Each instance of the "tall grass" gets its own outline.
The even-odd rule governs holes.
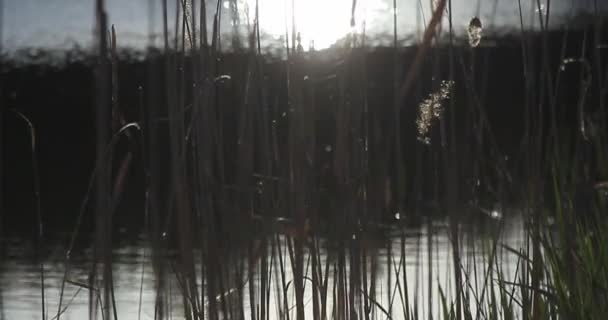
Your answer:
[[[3,53],[4,33],[4,4],[3,0],[0,0],[0,55],[4,54]],[[4,103],[0,103],[0,141],[4,141],[4,110],[5,108]],[[4,171],[3,162],[4,143],[0,148],[0,176],[3,176],[3,169]],[[4,208],[4,183],[0,183],[0,208]],[[3,231],[3,214],[0,214],[0,238],[2,237]],[[4,85],[2,80],[0,80],[0,94],[3,94],[3,89]]]
[[[508,165],[486,109],[489,53],[479,47],[483,21],[473,16],[468,28],[474,34],[468,46],[457,46],[450,0],[438,0],[413,55],[399,47],[397,1],[393,1],[392,84],[388,86],[390,104],[370,98],[370,60],[365,31],[353,31],[338,60],[325,69],[322,53],[303,51],[293,15],[285,21],[286,58],[270,64],[261,53],[260,20],[257,3],[245,37],[239,31],[238,1],[230,0],[227,14],[220,0],[217,5],[191,0],[162,1],[163,48],[159,53],[150,46],[145,84],[137,91],[139,120],[128,124],[118,88],[120,78],[116,48],[121,27],[108,29],[104,0],[96,0],[96,162],[89,189],[95,191],[95,255],[88,282],[79,286],[89,291],[89,318],[119,318],[113,276],[114,218],[129,170],[136,170],[138,154],[144,173],[144,224],[151,251],[155,295],[154,318],[171,319],[177,311],[187,319],[431,319],[599,319],[606,313],[608,282],[605,211],[607,202],[598,192],[608,176],[605,121],[605,81],[600,50],[585,51],[601,42],[601,25],[597,16],[593,31],[586,30],[579,57],[566,55],[568,29],[564,31],[558,63],[552,61],[549,25],[551,7],[535,3],[540,32],[532,34],[522,19],[527,11],[518,0],[524,96],[523,135],[514,165]],[[571,106],[559,99],[567,69],[580,64],[576,128],[560,129],[562,112]],[[513,197],[523,209],[525,243],[520,248],[504,244],[506,218],[497,220],[510,204]],[[57,319],[64,313],[63,293],[70,271],[70,254],[81,222],[79,218],[67,252]],[[223,51],[221,22],[229,14],[233,24],[233,52]],[[463,232],[467,216],[481,214],[483,223],[473,234]],[[41,263],[43,320],[50,315],[45,308],[44,270]],[[130,140],[126,151],[114,147],[123,135]],[[449,218],[440,226],[431,210]],[[470,186],[487,185],[486,195]],[[447,20],[448,44],[441,42]],[[174,298],[180,299],[181,310],[174,310]],[[79,216],[86,212],[87,192]],[[42,229],[41,207],[38,201],[38,220]],[[213,22],[207,22],[208,11],[213,12]],[[352,25],[357,4],[353,1]],[[175,16],[168,15],[173,4]]]
[[[148,140],[149,178],[147,182],[153,256],[157,280],[157,317],[170,317],[166,307],[168,277],[178,277],[186,318],[236,318],[245,317],[267,319],[276,307],[276,317],[305,319],[306,289],[310,281],[314,319],[394,317],[416,318],[442,314],[446,318],[497,318],[522,316],[537,319],[576,313],[557,303],[553,293],[563,291],[560,268],[573,268],[559,259],[562,245],[575,251],[576,236],[551,241],[543,230],[543,217],[546,165],[564,166],[563,160],[551,157],[562,147],[555,117],[546,125],[547,96],[554,110],[557,102],[554,75],[549,63],[547,30],[549,14],[537,5],[541,27],[541,46],[532,45],[522,19],[522,49],[527,110],[522,177],[530,248],[516,251],[518,271],[514,279],[506,279],[499,259],[499,236],[492,238],[481,267],[474,262],[473,279],[462,262],[459,208],[464,195],[459,190],[461,161],[471,159],[483,170],[485,156],[500,153],[483,105],[484,94],[476,79],[475,47],[463,53],[454,48],[450,13],[449,84],[455,79],[457,55],[460,59],[472,130],[462,136],[456,133],[457,107],[451,98],[449,106],[440,106],[448,96],[440,86],[441,97],[430,102],[437,110],[421,110],[421,122],[427,122],[423,136],[434,134],[424,115],[446,108],[446,116],[440,118],[439,149],[403,150],[401,110],[420,76],[419,69],[430,60],[436,79],[442,76],[439,55],[432,50],[446,7],[451,10],[451,1],[438,1],[408,72],[394,72],[393,124],[384,130],[373,119],[365,93],[365,48],[351,46],[329,82],[311,67],[298,47],[295,20],[286,23],[287,58],[282,68],[284,75],[268,82],[259,46],[259,18],[257,8],[250,31],[248,48],[234,47],[242,57],[226,76],[219,28],[223,13],[219,3],[215,10],[211,42],[207,40],[206,3],[200,3],[198,31],[195,2],[176,1],[176,15],[170,22],[166,0],[163,4],[164,50],[161,58],[164,70],[159,82],[150,76],[147,109],[148,119],[143,131]],[[442,209],[451,211],[449,229],[453,270],[446,275],[434,273],[435,226],[429,218],[425,240],[427,252],[426,279],[417,278],[412,292],[406,273],[406,237],[402,231],[400,260],[396,261],[390,240],[377,246],[387,248],[384,268],[369,246],[368,233],[386,208],[410,219],[404,205],[406,190],[423,190],[430,186]],[[412,171],[424,170],[423,158],[443,168],[440,173],[407,181],[404,154],[423,153]],[[227,270],[234,258],[229,252],[233,242],[253,236],[246,263]],[[317,104],[319,83],[327,83],[336,94],[330,113],[320,114]],[[169,151],[168,198],[159,201],[164,173],[156,157],[165,150]],[[163,267],[169,238],[175,241],[179,254],[178,265]],[[451,275],[455,289],[440,288],[440,301],[435,301],[436,277]],[[323,252],[320,235],[324,225],[328,232],[335,234],[335,247]],[[320,116],[335,124],[328,141],[318,134]],[[397,46],[397,19],[394,15],[394,63],[398,71],[401,64]],[[474,153],[458,148],[460,139],[475,137]],[[154,124],[154,109],[168,116],[165,129]],[[336,227],[321,216],[324,210],[334,211],[335,220],[348,222]],[[111,287],[109,272],[104,277],[106,286],[105,313],[108,317]],[[372,139],[388,132],[390,141],[383,146]],[[282,90],[287,93],[279,104],[268,99]],[[326,156],[330,157],[329,176],[320,172]],[[556,140],[551,144],[543,138],[549,125]],[[417,300],[420,286],[426,288],[425,306]],[[324,205],[316,188],[324,188],[329,195]],[[499,161],[491,175],[502,173],[505,165]],[[378,283],[378,273],[385,272],[387,283]],[[167,27],[172,22],[176,31],[171,40]],[[108,252],[111,242],[105,241],[99,248]],[[393,307],[395,299],[400,299],[401,309]],[[383,193],[372,187],[386,184]],[[545,259],[551,261],[552,269],[545,269]],[[369,149],[379,152],[370,160]],[[198,268],[194,258],[199,254],[201,263]],[[246,226],[254,221],[260,230]],[[230,10],[236,10],[236,2],[230,2]],[[374,159],[381,167],[369,167]],[[161,136],[168,142],[158,146]],[[154,94],[159,85],[165,90]],[[556,179],[565,176],[554,171]],[[153,61],[149,72],[156,72]],[[505,197],[496,193],[497,202]]]
[[[44,229],[42,209],[40,194],[40,183],[37,148],[36,131],[32,122],[25,115],[18,111],[12,110],[17,117],[26,125],[30,140],[30,146],[31,164],[33,181],[33,200],[35,204],[35,211],[36,215],[35,219],[37,228],[36,245],[36,258],[38,266],[40,281],[41,311],[42,320],[46,318],[47,311],[45,289],[45,277],[43,257],[44,251]]]

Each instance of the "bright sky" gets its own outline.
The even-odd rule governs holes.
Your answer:
[[[2,21],[3,50],[12,50],[33,47],[56,48],[70,48],[76,44],[84,48],[91,45],[93,38],[94,12],[94,0],[55,0],[51,1],[29,0],[4,1]],[[259,0],[260,22],[263,34],[269,35],[277,40],[286,33],[286,26],[291,29],[293,11],[295,18],[296,30],[301,33],[303,48],[307,49],[313,40],[316,49],[327,48],[351,32],[350,20],[353,0]],[[147,45],[147,35],[149,31],[162,35],[161,0],[106,0],[110,23],[115,25],[119,38],[119,46],[141,48]],[[503,0],[452,0],[455,31],[464,31],[472,16],[479,16],[485,28],[489,26],[518,30],[519,24],[517,1]],[[392,11],[393,0],[357,0],[355,16],[356,30],[361,32],[364,20],[367,34],[373,40],[377,40],[379,35],[390,35],[383,40],[392,39],[393,16]],[[397,0],[398,32],[400,40],[411,37],[415,34],[424,19],[431,16],[429,0]],[[552,0],[551,5],[553,17],[562,17],[585,8],[589,9],[594,0]],[[249,8],[250,21],[254,18],[256,0],[237,0],[241,16],[241,22],[245,23],[245,7]],[[525,21],[531,21],[526,17],[536,17],[533,7],[537,0],[522,0]],[[167,0],[170,20],[169,29],[173,29],[176,4],[175,0]],[[216,0],[207,0],[208,20],[211,24]],[[230,18],[222,18],[222,31],[230,32]],[[601,10],[608,10],[608,1],[598,1]],[[219,0],[222,5],[229,6],[227,0]],[[559,23],[560,19],[552,19],[551,23]],[[295,12],[291,7],[295,2]],[[378,41],[385,45],[390,43]]]
[[[260,0],[259,5],[259,10],[261,30],[278,37],[285,34],[288,29],[291,38],[292,21],[295,19],[296,31],[301,33],[301,44],[307,49],[313,40],[315,48],[320,49],[329,47],[337,40],[351,32],[352,0],[310,0],[302,1],[280,0]],[[358,0],[355,12],[355,29],[361,32],[364,20],[367,26],[376,22],[380,14],[392,9],[382,0]],[[252,20],[256,0],[239,0],[244,8],[245,4],[250,8]]]

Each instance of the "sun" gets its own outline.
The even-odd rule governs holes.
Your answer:
[[[277,38],[287,34],[291,37],[293,24],[296,32],[300,34],[302,47],[306,50],[310,47],[317,49],[324,49],[329,47],[352,31],[351,22],[353,0],[258,0],[260,25],[261,31]],[[374,18],[374,14],[382,0],[370,0],[366,1],[358,0],[355,9],[354,29],[358,31],[362,30],[363,20],[367,23]],[[255,12],[256,0],[239,0],[239,8],[247,7],[250,14]]]

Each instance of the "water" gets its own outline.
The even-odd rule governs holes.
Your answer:
[[[365,32],[369,38],[366,42],[371,45],[391,45],[393,29],[393,0],[376,0],[358,1],[353,12],[353,0],[295,0],[294,12],[290,1],[276,0],[260,0],[259,15],[262,34],[262,46],[266,48],[280,48],[290,41],[294,23],[304,50],[311,48],[322,49],[330,47],[353,31],[359,33]],[[27,0],[4,1],[3,20],[3,50],[11,52],[26,48],[67,49],[75,47],[86,48],[92,46],[95,23],[94,1],[69,0],[51,1]],[[131,1],[107,0],[109,25],[114,25],[117,31],[119,47],[141,49],[149,45],[162,47],[163,26],[161,1],[136,0]],[[484,35],[519,32],[520,20],[517,1],[483,1],[453,0],[452,4],[454,32],[465,36],[469,22],[474,16],[484,21]],[[397,0],[397,24],[398,40],[406,44],[419,40],[421,33],[432,14],[429,1],[407,0]],[[223,0],[221,27],[224,47],[230,47],[234,28],[242,33],[249,29],[255,16],[255,0],[238,0],[236,8]],[[592,1],[551,0],[551,13],[550,26],[555,27],[582,12],[593,12]],[[527,29],[539,29],[537,0],[523,0],[522,7],[524,24]],[[168,1],[168,30],[172,39],[175,28],[174,16],[177,9],[176,1]],[[207,16],[209,36],[211,36],[213,16],[217,1],[207,1]],[[608,4],[598,0],[599,10],[608,10]],[[194,7],[198,7],[197,0]]]
[[[417,305],[420,318],[427,318],[429,311],[436,315],[441,311],[439,288],[446,294],[449,302],[455,296],[452,251],[445,221],[436,221],[431,225],[405,229],[405,238],[401,237],[403,229],[392,228],[383,230],[383,235],[370,237],[360,234],[353,235],[352,241],[342,242],[348,247],[355,244],[366,251],[367,259],[356,266],[359,271],[365,265],[368,287],[373,276],[376,276],[376,290],[371,311],[381,318],[392,309],[393,319],[403,319],[402,299],[406,285],[411,308]],[[0,315],[2,319],[40,319],[42,306],[40,273],[32,241],[17,237],[6,239],[0,266]],[[113,252],[113,270],[116,305],[119,319],[154,319],[156,279],[152,268],[151,249],[143,235],[128,242],[117,245]],[[513,218],[506,221],[484,221],[483,227],[467,224],[462,227],[461,251],[462,268],[470,278],[472,287],[482,288],[494,237],[499,234],[499,244],[519,249],[524,243],[522,219]],[[92,267],[92,250],[88,241],[82,241],[73,253],[64,293],[61,319],[87,319],[89,315],[89,302],[88,275]],[[275,252],[267,257],[270,278],[268,309],[269,319],[279,319],[286,291],[290,307],[295,306],[290,257],[285,236],[277,236],[268,243],[267,252]],[[225,270],[224,297],[229,305],[241,306],[246,319],[250,318],[249,293],[252,288],[259,300],[261,259],[257,261],[254,280],[248,279],[246,268],[248,255],[237,250],[232,253],[224,253],[227,262],[220,267]],[[46,246],[44,259],[46,310],[48,320],[58,313],[61,285],[65,270],[65,246],[59,241],[52,241]],[[332,292],[337,292],[338,302],[341,295],[338,287],[331,288],[343,280],[347,290],[357,285],[350,276],[353,269],[352,251],[344,250],[345,274],[334,268],[339,264],[338,243],[321,239],[320,264],[324,273],[326,263],[330,264],[328,279],[329,284],[327,314],[331,315],[333,303]],[[176,276],[177,256],[170,253],[164,264],[169,267],[166,278],[167,305],[174,320],[183,318],[183,299],[181,293],[181,283]],[[517,262],[514,255],[499,247],[497,255],[504,279],[514,280]],[[304,293],[305,311],[309,317],[313,313],[310,264],[310,254],[305,254],[305,289]],[[401,255],[402,239],[405,239],[405,256]],[[281,279],[281,262],[287,278]],[[295,307],[289,311],[291,318],[295,318]],[[283,280],[287,283],[286,290],[281,289]],[[197,259],[197,271],[202,266]],[[204,287],[198,278],[199,289]],[[401,266],[406,266],[405,276]]]

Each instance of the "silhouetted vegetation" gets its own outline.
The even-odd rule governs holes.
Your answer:
[[[247,34],[235,39],[230,52],[221,50],[219,22],[223,15],[221,3],[163,1],[164,48],[147,51],[144,59],[127,59],[117,51],[121,26],[108,26],[103,1],[97,0],[97,51],[74,62],[69,55],[62,66],[3,61],[1,90],[3,147],[10,152],[2,162],[3,186],[20,192],[3,199],[4,212],[29,212],[27,217],[0,216],[0,232],[7,232],[6,224],[30,228],[35,220],[37,262],[40,266],[41,319],[60,319],[71,303],[63,294],[65,286],[75,286],[89,294],[89,318],[121,319],[114,291],[113,250],[120,238],[119,226],[127,226],[130,234],[144,234],[152,263],[155,300],[154,319],[366,319],[602,319],[608,309],[608,261],[606,208],[608,171],[606,96],[608,91],[604,17],[596,11],[587,24],[547,30],[550,8],[538,8],[539,32],[530,32],[522,23],[519,35],[497,40],[496,45],[484,45],[483,20],[472,16],[467,40],[454,36],[450,1],[438,0],[420,42],[414,47],[399,47],[395,30],[393,47],[371,48],[364,43],[365,35],[354,31],[335,49],[304,52],[294,29],[287,42],[285,60],[262,55],[257,12]],[[45,303],[45,226],[72,230],[66,240],[59,306]],[[94,234],[87,283],[72,280],[73,251],[89,232]],[[504,240],[508,222],[523,221],[523,240],[517,248]],[[207,30],[207,11],[216,12],[212,30]],[[167,5],[178,5],[177,16],[168,16]],[[439,258],[438,246],[450,249],[446,256]],[[174,24],[180,32],[171,36],[168,24]],[[175,310],[175,295],[180,298],[180,310]],[[63,162],[68,170],[55,169]]]

